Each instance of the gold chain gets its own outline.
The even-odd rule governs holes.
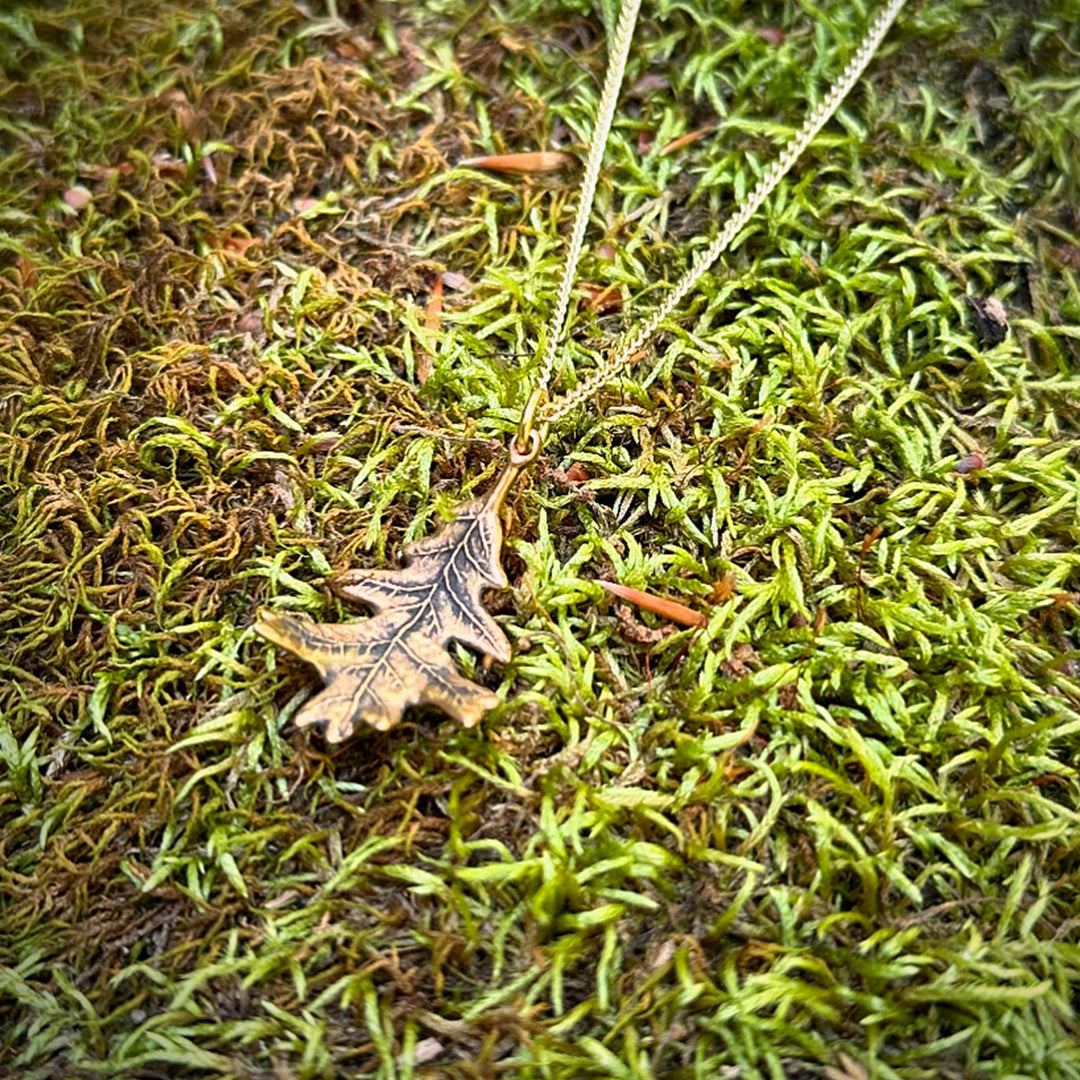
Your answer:
[[[652,317],[637,330],[626,334],[616,349],[579,386],[547,401],[559,340],[563,332],[571,292],[602,159],[627,58],[640,0],[625,0],[612,48],[568,250],[554,313],[548,327],[546,345],[536,385],[526,405],[512,446],[519,458],[534,448],[533,457],[538,454],[551,428],[638,360],[640,353],[660,327],[762,205],[851,90],[878,49],[905,0],[891,0],[870,27],[839,79],[766,171],[742,206],[733,214],[708,248],[701,252]]]
[[[511,450],[521,455],[533,443],[532,436],[540,407],[547,395],[553,375],[560,337],[565,323],[591,208],[623,77],[641,0],[624,0],[612,43],[583,178],[579,192],[579,200],[557,293],[555,310],[548,324],[548,332],[538,376],[532,393],[523,410],[517,433],[512,443]],[[546,439],[548,426],[545,422],[539,429],[541,448]]]

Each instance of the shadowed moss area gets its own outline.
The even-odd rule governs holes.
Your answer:
[[[507,588],[488,604],[515,646],[507,666],[458,659],[505,702],[471,731],[432,711],[334,748],[290,723],[317,676],[252,633],[258,607],[339,621],[360,618],[325,586],[348,567],[383,566],[497,476],[553,301],[580,170],[521,176],[459,165],[475,155],[557,149],[580,155],[591,125],[615,3],[408,4],[86,0],[0,10],[0,907],[0,1076],[454,1079],[1080,1077],[1080,605],[1080,5],[926,0],[903,13],[859,88],[637,368],[554,431],[542,461],[509,498]],[[711,1],[649,5],[642,17],[595,207],[557,387],[564,390],[662,297],[839,72],[876,8]],[[612,599],[602,578],[681,602],[707,617],[706,627],[683,629]]]

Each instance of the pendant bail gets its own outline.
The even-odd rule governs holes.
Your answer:
[[[535,461],[543,447],[543,434],[540,429],[531,428],[528,437],[528,444],[523,451],[518,445],[520,432],[511,439],[508,449],[508,460],[494,487],[489,491],[484,501],[486,508],[497,512],[501,507],[514,481],[521,471]]]
[[[521,433],[517,433],[511,441],[509,447],[509,463],[511,467],[519,470],[531,464],[535,461],[543,447],[546,430],[546,426],[541,429],[531,428],[528,434],[526,446],[523,450],[519,444]]]
[[[511,451],[521,451],[521,447],[529,447],[531,443],[531,438],[540,404],[546,395],[543,385],[536,387],[531,394],[522,411],[517,432],[511,444]]]

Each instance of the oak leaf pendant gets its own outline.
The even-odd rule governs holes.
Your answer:
[[[319,624],[307,617],[261,611],[254,628],[261,636],[315,665],[326,687],[305,703],[294,719],[298,726],[323,725],[330,744],[348,739],[365,723],[381,731],[396,725],[409,705],[435,705],[471,728],[499,701],[497,695],[461,676],[447,648],[453,640],[504,662],[510,659],[510,646],[505,634],[481,604],[482,590],[507,585],[499,559],[503,534],[497,511],[509,482],[505,478],[497,495],[458,506],[455,519],[428,538],[407,545],[402,553],[406,565],[396,570],[353,570],[341,576],[332,585],[339,594],[370,606],[376,614],[364,621],[346,624]]]

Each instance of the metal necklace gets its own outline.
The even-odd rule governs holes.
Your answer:
[[[891,0],[871,26],[839,79],[762,177],[755,189],[677,284],[654,315],[626,337],[575,389],[554,397],[550,392],[558,349],[601,164],[641,0],[624,0],[613,41],[557,300],[535,384],[508,448],[508,462],[488,496],[458,506],[453,520],[430,537],[407,545],[401,552],[406,565],[396,570],[353,570],[338,577],[331,585],[341,596],[370,606],[375,614],[362,622],[342,624],[317,623],[306,617],[262,610],[254,627],[261,636],[312,663],[326,687],[307,701],[294,718],[297,726],[321,725],[329,743],[341,742],[366,724],[383,731],[394,726],[410,705],[434,705],[471,727],[500,701],[495,693],[461,676],[447,648],[455,641],[504,663],[510,659],[509,640],[482,604],[481,592],[508,584],[500,560],[502,541],[500,509],[517,475],[536,461],[553,427],[638,360],[644,347],[759,208],[849,92],[877,50],[905,0]]]

